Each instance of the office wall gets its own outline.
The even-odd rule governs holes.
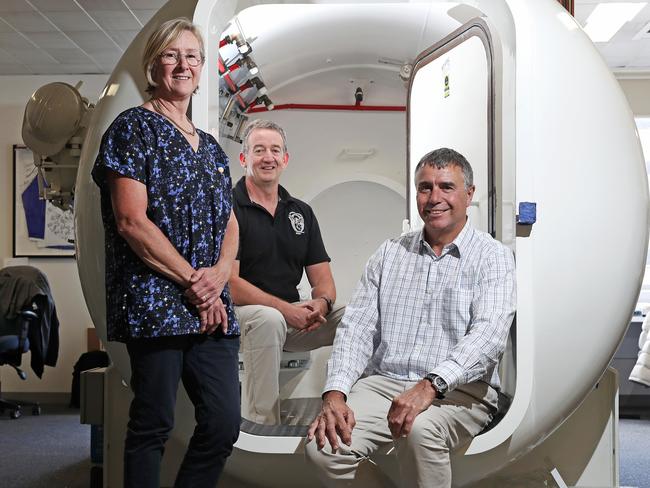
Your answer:
[[[626,96],[635,116],[639,116],[650,117],[650,76],[645,79],[620,79],[618,80]]]
[[[27,381],[21,381],[12,369],[6,366],[0,367],[0,378],[3,392],[39,392],[56,393],[69,392],[71,383],[73,366],[80,354],[86,350],[86,328],[92,325],[83,297],[75,261],[70,258],[30,258],[28,264],[40,269],[48,276],[57,308],[58,315],[61,323],[60,336],[61,341],[58,364],[55,368],[46,368],[42,381],[35,377],[29,366],[29,355],[24,356],[23,364],[29,375]],[[62,81],[74,85],[80,80],[84,82],[79,91],[92,102],[96,101],[108,77],[104,75],[88,75],[80,76],[0,76],[0,267],[9,264],[7,260],[12,258],[13,223],[12,219],[13,205],[13,175],[12,144],[22,143],[21,131],[23,114],[26,102],[37,88],[52,81]]]

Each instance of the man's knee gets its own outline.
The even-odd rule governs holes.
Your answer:
[[[305,444],[305,455],[307,462],[317,467],[321,470],[323,470],[325,466],[325,460],[322,451],[317,448],[317,445],[315,439]]]
[[[347,456],[338,452],[333,454],[328,443],[323,449],[318,449],[315,439],[305,445],[305,457],[308,463],[315,467],[317,471],[317,476],[322,479],[328,479],[333,477],[345,466],[349,465],[353,459],[347,459],[352,456],[349,452]]]
[[[344,314],[346,309],[346,305],[338,302],[336,302],[333,307],[332,312],[329,314],[328,319],[332,318],[331,319],[338,324],[342,318]]]
[[[283,315],[276,308],[260,305],[251,305],[236,308],[238,318],[244,339],[249,338],[261,339],[261,346],[282,345],[286,339],[287,325]]]
[[[447,451],[449,450],[449,435],[447,431],[445,422],[440,418],[426,418],[422,416],[417,416],[414,422],[411,431],[407,437],[398,440],[399,448],[405,448],[413,452],[417,451],[421,449]]]

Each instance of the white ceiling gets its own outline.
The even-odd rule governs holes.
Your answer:
[[[626,23],[614,36],[608,43],[595,43],[610,68],[620,74],[632,74],[636,73],[650,75],[650,27],[650,0],[606,0],[610,3],[616,3],[628,1],[635,2],[649,2],[631,22]],[[598,4],[603,2],[592,0],[575,0],[575,18],[583,27],[587,18]],[[645,33],[645,39],[635,39],[641,32]]]
[[[55,74],[109,74],[137,32],[167,0],[0,0],[0,75]],[[650,74],[650,35],[644,39],[637,40],[633,39],[643,29],[650,31],[650,4],[619,31],[610,42],[597,44],[606,61],[613,70],[630,74]],[[581,25],[599,2],[594,0],[575,0],[575,17]]]
[[[93,74],[110,73],[134,37],[166,0],[0,0],[0,75],[34,74]]]

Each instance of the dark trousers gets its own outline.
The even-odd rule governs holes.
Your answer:
[[[174,424],[174,412],[178,385],[181,380],[195,408],[195,417],[197,424],[175,481],[175,488],[214,488],[239,434],[240,412],[238,369],[239,337],[231,338],[220,335],[213,336],[198,335],[131,340],[127,345],[132,371],[131,386],[134,394],[129,413],[130,417],[125,444],[124,487],[129,488],[160,488],[160,467],[165,443]]]

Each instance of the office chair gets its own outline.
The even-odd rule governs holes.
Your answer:
[[[28,334],[30,325],[38,319],[38,314],[29,308],[21,311],[15,319],[10,320],[0,316],[0,329],[6,335],[0,335],[0,365],[8,365],[14,368],[21,379],[26,381],[27,375],[20,367],[22,359],[22,355],[29,350],[29,343]],[[12,400],[3,398],[0,391],[0,414],[3,414],[6,409],[10,410],[10,417],[17,420],[22,414],[21,410],[23,406],[32,406],[32,415],[40,415],[41,411],[40,404],[33,402]],[[36,304],[32,303],[32,308],[36,309]],[[14,332],[9,334],[6,332]]]

